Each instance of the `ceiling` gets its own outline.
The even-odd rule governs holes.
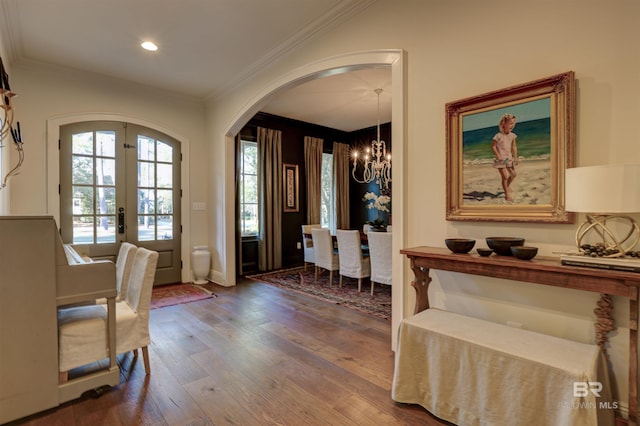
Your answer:
[[[232,90],[280,58],[301,48],[304,42],[320,36],[369,7],[376,0],[55,0],[0,0],[0,29],[6,55],[5,62],[49,64],[108,76],[204,100],[215,99]],[[262,109],[266,112],[346,131],[351,131],[375,125],[377,121],[377,97],[373,90],[379,87],[385,89],[380,97],[381,123],[391,120],[391,70],[365,69],[331,76],[311,81],[281,93]],[[160,48],[157,52],[144,51],[139,45],[145,39],[153,40]]]

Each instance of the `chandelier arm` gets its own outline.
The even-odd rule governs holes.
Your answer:
[[[363,180],[358,179],[356,175],[356,164],[354,163],[352,171],[352,176],[355,181],[359,183],[368,183]]]
[[[368,183],[372,181],[374,179],[375,175],[373,168],[373,163],[369,161],[368,161],[364,164],[363,175],[363,179]]]

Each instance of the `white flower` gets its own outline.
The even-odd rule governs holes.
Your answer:
[[[375,209],[382,212],[390,212],[388,205],[391,201],[390,197],[385,195],[379,196],[372,192],[368,192],[364,195],[363,199],[367,204],[368,209]],[[373,201],[373,203],[369,202]]]
[[[373,200],[375,201],[378,197],[375,193],[371,192],[367,192],[362,199],[366,201]]]

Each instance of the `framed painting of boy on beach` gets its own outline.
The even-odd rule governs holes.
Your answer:
[[[575,87],[573,71],[446,104],[447,126],[447,220],[567,223],[573,223],[574,215],[564,209],[564,169],[574,166],[575,157]]]

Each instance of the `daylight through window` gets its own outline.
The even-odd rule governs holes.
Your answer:
[[[257,143],[245,140],[241,140],[240,179],[240,212],[241,232],[243,236],[253,235],[257,235],[259,230],[258,213],[258,156]]]

